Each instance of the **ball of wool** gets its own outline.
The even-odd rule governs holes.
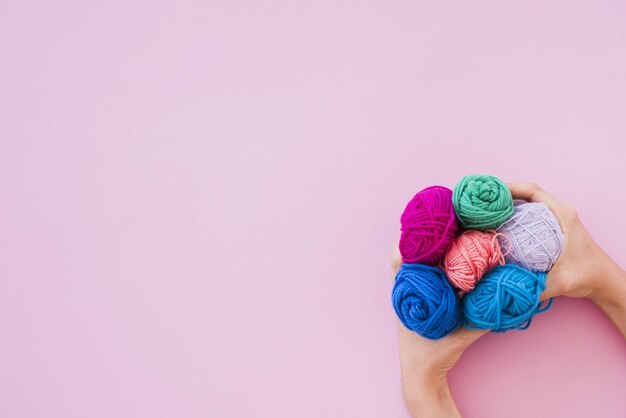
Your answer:
[[[396,314],[405,327],[429,339],[439,339],[459,328],[462,323],[462,313],[460,300],[446,279],[444,273],[440,268],[417,264],[404,264],[396,276],[392,294],[392,301]]]
[[[515,201],[515,210],[513,216],[498,228],[500,244],[506,254],[505,258],[507,263],[515,264],[534,272],[547,271],[555,264],[563,251],[564,243],[564,237],[557,219],[547,205],[543,203],[527,203],[523,201]]]
[[[453,191],[453,200],[455,212],[461,226],[467,229],[485,230],[496,229],[513,214],[513,201],[511,193],[506,184],[496,177],[488,175],[468,175],[459,182]]]
[[[476,284],[485,274],[496,266],[501,265],[505,263],[499,242],[494,231],[482,232],[474,230],[468,230],[455,239],[450,248],[445,255],[442,264],[442,268],[451,284],[461,291],[460,296],[474,288]]]
[[[446,187],[436,186],[431,186],[420,191],[409,201],[401,217],[401,234],[399,246],[403,261],[407,263],[418,263],[430,265],[437,265],[451,244],[458,229],[458,223],[456,219],[452,202],[452,191]]]
[[[538,298],[545,288],[546,274],[542,272],[531,272],[511,263],[496,267],[481,280],[464,298],[464,305],[465,327],[472,329],[490,329],[496,332],[504,332],[511,329],[526,329],[530,324],[533,316],[548,309],[552,302],[551,298],[544,308]]]

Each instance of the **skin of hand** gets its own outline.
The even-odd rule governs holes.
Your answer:
[[[612,259],[594,240],[584,226],[574,208],[568,204],[554,197],[534,183],[509,183],[508,185],[514,198],[521,199],[531,202],[541,202],[546,204],[556,216],[558,220],[565,237],[565,246],[562,254],[557,262],[550,271],[546,283],[546,289],[541,296],[542,300],[558,296],[564,296],[578,298],[584,297],[593,300],[609,317],[626,338],[626,272],[618,265]]]
[[[557,217],[565,237],[565,245],[563,253],[548,275],[546,289],[541,296],[542,301],[556,296],[581,297],[590,298],[603,310],[626,338],[626,274],[593,239],[583,225],[573,207],[555,198],[533,183],[510,183],[508,185],[514,198],[528,201],[545,203]],[[430,340],[406,329],[398,320],[399,348],[403,397],[409,413],[414,417],[456,417],[460,416],[447,384],[447,373],[458,361],[465,349],[488,331],[460,329],[439,340]],[[396,275],[403,263],[397,244],[391,254],[392,278]]]
[[[447,383],[447,373],[457,362],[465,349],[488,331],[476,330],[470,330],[462,328],[439,340],[429,340],[407,329],[398,320],[399,349],[403,398],[408,410],[413,417],[461,417],[454,402]],[[402,264],[401,256],[396,244],[391,256],[392,278],[396,275]]]

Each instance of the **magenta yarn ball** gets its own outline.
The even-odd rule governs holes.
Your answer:
[[[451,245],[459,227],[455,214],[452,199],[452,191],[446,187],[438,186],[432,186],[422,190],[415,195],[407,205],[401,217],[401,234],[399,246],[403,261],[407,263],[417,263],[429,265],[437,265]]]

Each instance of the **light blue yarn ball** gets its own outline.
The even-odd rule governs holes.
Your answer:
[[[552,303],[551,298],[544,308],[539,300],[540,294],[545,290],[546,274],[542,272],[532,272],[513,264],[506,264],[496,267],[479,281],[474,289],[467,294],[464,299],[464,327],[471,329],[490,329],[495,332],[503,332],[513,329],[527,329],[534,315],[549,309]]]
[[[460,300],[447,280],[444,272],[440,268],[418,264],[403,264],[396,276],[392,294],[392,302],[397,315],[400,320],[406,328],[419,334],[427,339],[439,339],[459,328],[463,321]]]

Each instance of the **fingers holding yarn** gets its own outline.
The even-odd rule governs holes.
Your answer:
[[[401,267],[402,265],[402,258],[399,249],[399,244],[400,243],[396,242],[392,249],[390,257],[390,265],[392,274],[395,278],[395,276]]]
[[[404,264],[396,276],[392,294],[392,303],[399,319],[406,328],[430,339],[439,339],[458,329],[462,323],[462,314],[460,300],[446,279],[443,271],[436,267],[417,264]]]
[[[509,188],[514,199],[519,199],[531,202],[542,202],[548,204],[548,205],[557,207],[559,202],[536,183],[528,182],[511,182],[506,184]]]
[[[558,218],[562,218],[563,213],[566,209],[566,204],[553,196],[538,185],[530,182],[524,183],[507,183],[508,186],[514,199],[520,199],[528,202],[543,203],[547,205],[550,209]]]
[[[550,209],[557,201],[536,186],[512,184],[510,188],[498,178],[486,175],[471,175],[463,178],[453,191],[442,186],[433,186],[422,190],[413,197],[402,212],[400,240],[391,257],[392,271],[395,276],[392,301],[396,314],[405,328],[429,339],[439,339],[457,330],[461,324],[476,334],[455,333],[450,338],[467,335],[468,342],[487,330],[501,332],[511,329],[524,329],[529,326],[533,316],[550,307],[551,301],[542,306],[540,300],[546,287],[546,272],[555,264],[563,251],[564,237],[557,218]],[[549,203],[539,202],[514,201],[513,196],[530,200],[544,200]],[[455,236],[461,226],[466,229],[460,236]],[[549,297],[551,285],[543,295]]]

